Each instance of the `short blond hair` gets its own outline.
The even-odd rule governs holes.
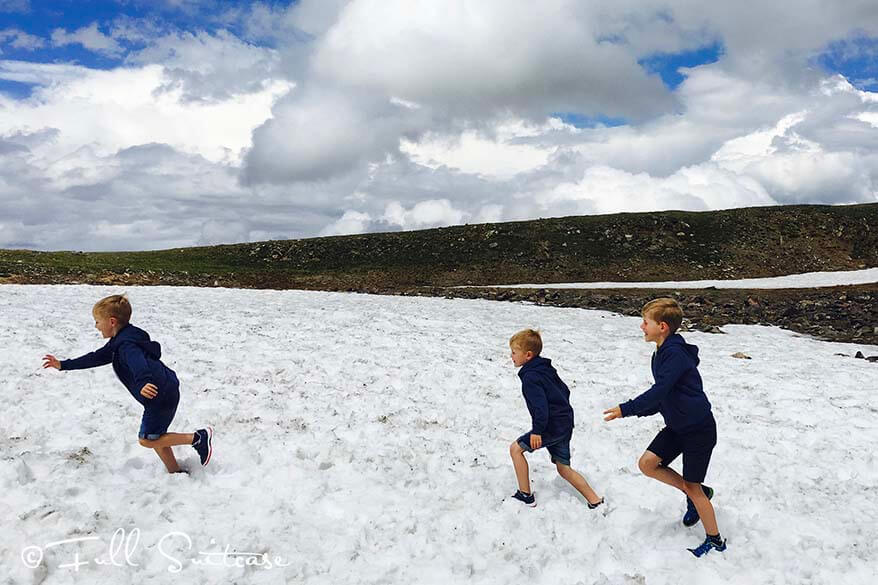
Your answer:
[[[647,317],[652,319],[659,324],[663,322],[667,324],[669,328],[670,334],[675,333],[682,323],[683,315],[682,309],[675,299],[666,297],[664,298],[658,298],[650,301],[643,306],[641,313],[643,317]]]
[[[509,341],[509,346],[524,351],[528,351],[532,352],[534,356],[540,355],[542,348],[542,340],[539,331],[531,329],[524,329],[514,334]]]
[[[120,324],[124,325],[129,323],[132,311],[130,303],[125,295],[111,295],[100,300],[93,306],[93,314],[105,317],[115,317]]]

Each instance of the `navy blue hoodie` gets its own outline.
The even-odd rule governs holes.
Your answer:
[[[658,412],[662,414],[667,427],[673,431],[680,432],[696,427],[707,419],[711,412],[711,406],[703,390],[701,377],[697,369],[699,362],[697,346],[689,344],[678,334],[673,334],[666,339],[654,353],[651,360],[651,367],[655,382],[651,388],[637,397],[620,405],[622,416],[649,416]]]
[[[179,383],[175,372],[160,362],[161,348],[159,342],[151,341],[147,332],[130,324],[124,327],[101,348],[77,358],[61,361],[61,370],[75,370],[91,368],[112,363],[116,375],[134,398],[146,408],[165,408],[175,405],[179,399]],[[146,383],[152,383],[159,389],[156,398],[148,399],[139,393]]]
[[[521,367],[518,374],[522,381],[522,392],[532,419],[531,433],[551,438],[567,435],[574,427],[574,414],[569,402],[570,391],[566,385],[559,377],[550,360],[536,355]]]

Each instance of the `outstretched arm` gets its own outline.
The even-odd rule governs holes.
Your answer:
[[[62,361],[50,354],[43,357],[43,368],[54,368],[60,370],[74,370],[91,368],[109,364],[112,360],[113,353],[109,341],[106,345],[94,351],[79,357]]]

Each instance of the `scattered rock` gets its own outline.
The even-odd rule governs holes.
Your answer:
[[[87,460],[92,454],[88,447],[83,447],[75,452],[70,454],[66,457],[70,460],[75,461],[80,465],[84,464]]]
[[[742,352],[737,352],[733,354],[732,353],[731,357],[740,359],[744,359],[748,360],[752,359],[750,356]]]

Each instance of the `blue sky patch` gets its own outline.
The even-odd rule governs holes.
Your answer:
[[[18,82],[7,80],[0,78],[0,93],[16,99],[25,99],[31,96],[32,91],[36,84]]]
[[[57,45],[52,42],[52,32],[59,29],[69,35],[96,23],[101,35],[111,36],[118,25],[127,25],[145,34],[151,37],[178,31],[215,33],[220,30],[227,30],[240,37],[245,37],[242,22],[251,5],[234,0],[190,0],[177,6],[163,0],[31,0],[29,12],[0,12],[0,31],[18,30],[39,38],[44,42],[44,47],[33,49],[14,47],[10,38],[0,38],[0,59],[23,60],[44,63],[73,63],[92,68],[109,69],[121,64],[128,52],[142,48],[146,43],[131,39],[115,38],[119,51],[100,51],[90,50],[77,43]],[[271,8],[280,8],[290,5],[290,0],[269,0],[261,3]]]
[[[647,71],[652,74],[658,74],[666,86],[672,90],[677,88],[684,80],[684,76],[677,70],[682,67],[692,67],[717,62],[724,52],[724,47],[721,42],[717,42],[693,50],[675,53],[657,53],[639,60],[638,63]]]
[[[862,91],[878,91],[878,38],[860,36],[830,43],[824,52],[816,57],[814,61],[821,67],[829,72],[841,74],[853,85]]]
[[[594,116],[588,116],[583,114],[567,112],[561,113],[554,113],[550,116],[559,118],[566,124],[572,125],[577,128],[594,128],[600,126],[611,127],[620,126],[628,124],[627,120],[623,118],[615,118],[606,116],[601,114]]]

